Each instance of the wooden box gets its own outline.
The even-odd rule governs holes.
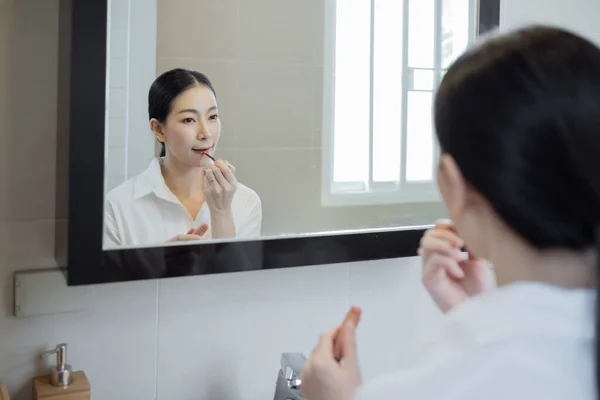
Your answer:
[[[91,388],[87,377],[83,371],[77,371],[72,373],[72,383],[66,388],[54,386],[50,383],[50,378],[48,375],[36,377],[33,380],[33,400],[91,400]]]

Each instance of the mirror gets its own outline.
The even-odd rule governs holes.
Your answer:
[[[478,1],[468,0],[381,0],[369,1],[197,0],[111,0],[108,7],[106,70],[104,249],[288,237],[354,231],[386,229],[427,224],[445,214],[435,188],[436,148],[431,115],[433,94],[445,70],[475,39],[478,27]]]

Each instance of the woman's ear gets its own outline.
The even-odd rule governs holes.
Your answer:
[[[163,130],[163,126],[157,119],[153,118],[150,121],[150,127],[154,134],[156,138],[159,142],[163,143],[166,141],[165,136]]]
[[[452,219],[455,219],[465,212],[467,207],[468,189],[466,182],[457,164],[452,156],[448,154],[443,154],[440,159],[438,175],[438,185],[445,204]]]

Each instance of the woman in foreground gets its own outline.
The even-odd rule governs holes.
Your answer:
[[[596,331],[599,309],[595,309],[598,262],[597,252],[600,226],[600,49],[572,33],[539,25],[489,40],[460,57],[444,76],[435,101],[435,125],[442,153],[438,171],[438,186],[452,222],[440,222],[423,236],[419,252],[423,259],[424,284],[445,314],[436,352],[417,367],[362,384],[356,355],[355,332],[358,316],[347,318],[341,327],[324,334],[302,373],[302,389],[308,400],[387,399],[409,400],[534,399],[596,399],[598,390]],[[488,260],[494,265],[494,277],[484,260]],[[459,251],[463,245],[468,249],[468,256]]]

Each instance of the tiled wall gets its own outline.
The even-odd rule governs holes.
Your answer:
[[[158,74],[175,67],[188,67],[204,72],[213,81],[217,94],[223,127],[222,135],[217,154],[236,165],[238,180],[258,192],[263,204],[263,234],[305,233],[340,229],[425,224],[446,214],[440,204],[390,205],[355,207],[321,207],[322,156],[322,134],[332,134],[322,131],[325,2],[321,0],[286,1],[278,0],[223,0],[217,1],[158,0],[157,59]]]
[[[63,162],[56,157],[55,148],[66,145],[58,139],[65,136],[56,110],[65,107],[58,83],[58,60],[59,0],[0,0],[0,207],[0,380],[7,383],[14,400],[31,399],[30,377],[44,369],[35,355],[65,340],[70,346],[69,360],[76,369],[84,369],[92,380],[94,400],[240,400],[272,399],[280,352],[291,350],[309,351],[315,343],[319,332],[338,322],[350,303],[362,305],[366,311],[359,332],[360,357],[365,378],[406,365],[411,360],[414,339],[425,336],[432,330],[439,315],[419,284],[419,259],[391,260],[343,265],[315,267],[106,285],[95,287],[95,308],[85,312],[46,316],[20,320],[12,317],[12,275],[14,271],[53,266],[54,224],[64,224],[64,210],[57,213],[54,198],[57,166]],[[595,22],[600,6],[596,0],[572,0],[567,7],[557,0],[550,7],[547,1],[507,0],[503,5],[503,24],[509,24],[517,20],[556,21],[572,26],[576,24],[598,39]]]
[[[105,153],[105,191],[109,191],[127,179],[140,173],[148,166],[153,156],[154,146],[153,135],[149,128],[147,108],[147,91],[155,76],[156,66],[156,0],[108,0],[109,16],[107,30],[107,87]]]

